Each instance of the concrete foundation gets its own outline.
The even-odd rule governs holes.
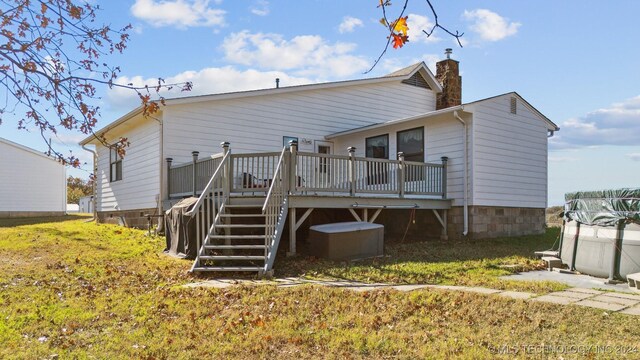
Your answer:
[[[14,218],[37,217],[47,217],[64,216],[66,212],[62,211],[0,211],[0,218]]]
[[[117,224],[130,227],[145,229],[148,227],[148,220],[145,214],[157,214],[157,208],[152,208],[148,209],[138,209],[134,210],[120,211],[98,212],[98,223]],[[152,218],[153,226],[157,225],[158,221],[158,218]]]

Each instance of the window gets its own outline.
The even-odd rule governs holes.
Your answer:
[[[517,101],[516,97],[511,97],[510,100],[510,112],[513,114],[517,114]]]
[[[388,134],[367,138],[365,141],[366,153],[366,157],[369,158],[389,159],[389,138]],[[388,176],[387,169],[383,163],[376,163],[368,162],[367,169],[367,185],[388,184]]]
[[[110,181],[113,182],[117,181],[122,180],[122,157],[118,153],[118,146],[113,144],[110,148]]]
[[[283,137],[283,147],[287,147],[285,148],[289,149],[289,142],[293,140],[294,141],[298,142],[298,137],[284,136]]]
[[[366,138],[365,142],[366,148],[366,157],[373,158],[380,158],[389,159],[389,138],[388,134],[378,136]]]
[[[404,154],[405,161],[409,161],[424,162],[424,128],[422,127],[397,132],[397,146],[398,152],[403,152]]]

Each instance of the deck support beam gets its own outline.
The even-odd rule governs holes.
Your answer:
[[[376,211],[369,220],[369,222],[373,223],[381,212],[382,210],[382,208],[377,209]]]
[[[296,208],[290,208],[289,211],[289,222],[290,226],[289,233],[289,252],[286,253],[287,257],[295,256],[296,252]]]
[[[442,227],[441,237],[441,240],[448,240],[447,229],[447,210],[443,208],[443,214],[442,218],[436,209],[432,209],[433,212]]]
[[[289,224],[290,224],[289,235],[290,243],[289,252],[287,252],[287,257],[296,256],[296,232],[298,229],[310,215],[313,212],[314,208],[308,208],[305,212],[300,219],[296,219],[296,208],[289,208],[290,213]]]
[[[350,208],[348,209],[350,212],[358,222],[362,222],[362,220],[358,214],[356,213],[354,209]]]

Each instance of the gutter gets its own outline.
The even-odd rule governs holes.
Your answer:
[[[92,188],[92,202],[93,212],[92,210],[93,217],[92,221],[97,221],[97,166],[98,156],[96,151],[87,148],[85,144],[81,145],[82,149],[89,152],[93,154],[93,172],[94,178]]]
[[[457,110],[452,113],[456,119],[462,123],[463,127],[464,159],[463,163],[464,165],[464,185],[463,183],[464,191],[463,199],[464,225],[463,236],[468,236],[468,128],[466,123],[458,114]],[[465,110],[463,106],[461,110]]]

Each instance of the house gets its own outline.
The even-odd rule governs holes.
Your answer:
[[[79,201],[79,212],[82,213],[93,213],[93,199],[94,199],[93,195],[88,195],[90,196],[85,196],[80,198]]]
[[[103,146],[94,136],[84,139],[80,145],[96,145],[97,168],[97,212],[99,221],[123,221],[131,225],[144,226],[147,214],[157,214],[167,209],[175,198],[197,194],[208,197],[214,209],[229,199],[228,210],[245,202],[235,199],[238,194],[259,197],[255,200],[266,214],[274,196],[283,202],[272,209],[276,218],[270,232],[281,235],[287,214],[290,218],[290,252],[295,253],[296,231],[315,208],[342,208],[360,220],[373,221],[385,210],[380,218],[390,233],[405,230],[407,213],[418,210],[418,227],[435,230],[443,238],[477,238],[538,233],[544,232],[544,213],[547,203],[547,138],[560,128],[515,92],[462,104],[458,61],[448,58],[437,63],[436,76],[422,62],[387,75],[375,78],[170,99],[157,115],[146,119],[139,107],[96,133],[112,143],[125,136],[131,144],[124,159],[118,156],[116,148]],[[226,231],[226,251],[230,244],[229,230],[217,217],[213,225],[203,218],[205,242],[215,238],[212,228]],[[225,199],[213,198],[220,190]],[[208,202],[199,201],[198,206],[211,206]],[[298,217],[295,209],[306,211]],[[210,255],[208,260],[221,260]]]
[[[3,165],[3,169],[0,173],[0,217],[60,216],[65,214],[66,208],[66,167],[54,159],[40,152],[6,139],[0,137],[0,161]]]

